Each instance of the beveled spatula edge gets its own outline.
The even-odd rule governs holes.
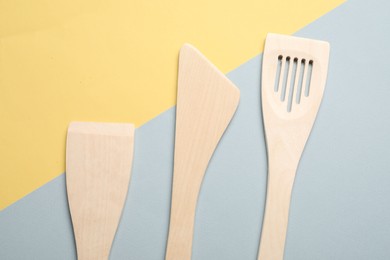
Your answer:
[[[213,70],[216,73],[220,76],[220,78],[225,80],[228,85],[231,89],[232,92],[236,95],[237,95],[237,105],[239,100],[240,95],[240,91],[238,87],[219,69],[218,69],[216,65],[209,60],[204,54],[195,47],[189,43],[185,43],[180,49],[179,60],[183,60],[184,56],[187,55],[194,53],[201,59],[205,61]],[[179,65],[179,69],[180,71],[180,67]]]
[[[266,37],[266,42],[267,44],[267,41],[270,46],[273,42],[274,41],[279,40],[283,40],[287,39],[290,40],[299,41],[300,44],[304,44],[313,43],[320,45],[324,48],[330,49],[330,43],[327,41],[302,37],[289,35],[274,33],[268,33]]]
[[[134,124],[128,123],[110,123],[92,122],[88,122],[74,121],[69,124],[68,129],[68,134],[70,133],[93,134],[102,135],[125,136],[132,136],[135,128]]]

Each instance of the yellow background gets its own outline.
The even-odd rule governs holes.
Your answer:
[[[297,1],[277,0],[269,1],[263,0],[217,1],[203,0],[193,1],[123,0],[105,1],[87,0],[81,1],[37,0],[33,1],[19,0],[0,0],[0,210],[64,172],[66,130],[70,121],[132,122],[139,126],[175,104],[178,49],[187,41],[199,49],[225,73],[233,69],[262,51],[264,38],[267,32],[274,32],[291,34],[343,2],[342,0]]]

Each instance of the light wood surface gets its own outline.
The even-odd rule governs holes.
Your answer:
[[[130,179],[133,155],[134,133],[134,126],[130,124],[98,123],[74,122],[68,127],[66,158],[66,181],[69,205],[71,214],[77,249],[78,260],[108,260],[111,246],[117,229],[127,192]]]
[[[190,45],[185,44],[180,51],[176,120],[174,167],[170,223],[166,256],[166,260],[191,260],[193,234],[196,206],[201,183],[210,159],[219,141],[235,112],[239,102],[239,91],[232,82],[204,57],[200,52]]]
[[[299,161],[315,120],[322,98],[327,76],[329,53],[329,44],[325,42],[275,34],[268,34],[263,57],[262,80],[262,105],[268,156],[268,179],[266,205],[258,257],[259,260],[283,260],[288,221],[289,207],[291,199],[291,193]],[[306,97],[306,88],[310,80],[309,95]],[[281,101],[285,84],[285,99]],[[287,107],[290,101],[292,105],[291,110]],[[302,90],[299,89],[302,81]]]

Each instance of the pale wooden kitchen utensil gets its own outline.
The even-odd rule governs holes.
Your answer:
[[[258,258],[260,260],[279,260],[283,259],[288,220],[289,208],[291,197],[291,193],[298,165],[306,142],[309,136],[321,102],[326,82],[329,56],[329,46],[327,42],[275,34],[268,34],[263,55],[262,80],[262,106],[268,157],[268,176],[266,206],[261,236]]]
[[[131,172],[133,154],[134,134],[134,128],[133,124],[101,123],[74,122],[68,127],[66,157],[66,181],[69,204],[77,248],[77,255],[79,260],[108,260],[111,246],[117,229],[128,188]]]
[[[239,91],[231,81],[212,64],[196,49],[190,45],[185,44],[180,51],[179,64],[178,89],[177,99],[174,168],[170,221],[166,260],[191,260],[194,223],[196,206],[201,183],[210,159],[219,141],[235,112],[239,102]]]

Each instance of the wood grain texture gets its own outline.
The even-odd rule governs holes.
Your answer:
[[[68,127],[66,158],[66,181],[69,205],[72,219],[77,249],[78,260],[108,260],[111,246],[117,229],[127,192],[131,173],[134,139],[134,126],[131,124],[97,123],[74,122]]]
[[[230,80],[203,56],[200,52],[190,45],[186,44],[182,48],[180,52],[177,102],[174,165],[171,211],[168,241],[166,256],[166,260],[186,260],[191,259],[194,223],[196,206],[201,183],[210,159],[219,141],[235,112],[239,102],[239,91]]]
[[[291,198],[291,193],[299,161],[315,120],[321,102],[326,81],[329,56],[329,44],[325,42],[275,34],[268,34],[266,41],[263,59],[262,78],[262,106],[268,157],[268,177],[266,206],[258,257],[259,260],[279,260],[283,259],[288,220],[289,209]],[[291,111],[288,110],[288,98],[292,93],[292,104]],[[308,80],[310,87],[308,96],[304,95]],[[283,85],[285,85],[285,101],[281,100]],[[280,76],[278,76],[278,66],[280,66]],[[302,85],[302,89],[299,93],[299,85]],[[275,80],[278,87],[275,91]],[[293,70],[294,65],[297,71]],[[311,65],[311,74],[309,69]]]

